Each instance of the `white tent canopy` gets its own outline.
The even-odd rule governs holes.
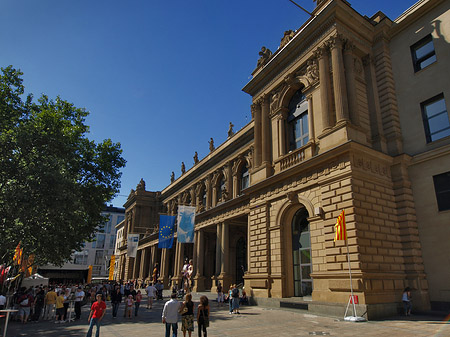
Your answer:
[[[23,279],[22,284],[23,287],[27,287],[28,289],[31,285],[33,287],[41,285],[48,285],[49,281],[49,279],[44,277],[41,275],[37,273]]]

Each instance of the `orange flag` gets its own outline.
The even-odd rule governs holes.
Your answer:
[[[20,266],[22,263],[22,255],[23,251],[20,247],[20,242],[19,242],[15,250],[15,254],[13,258],[13,260],[15,263],[15,264]]]
[[[347,240],[346,226],[345,221],[345,215],[344,210],[343,210],[337,219],[335,227],[335,236],[334,241],[341,240]]]

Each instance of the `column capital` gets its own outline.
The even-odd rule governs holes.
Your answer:
[[[347,39],[344,44],[344,53],[353,53],[356,48],[355,44],[352,41]]]
[[[342,48],[345,40],[342,34],[335,34],[334,36],[330,37],[331,38],[327,41],[330,48],[331,49],[338,48]]]

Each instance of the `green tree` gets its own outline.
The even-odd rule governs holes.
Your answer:
[[[0,80],[0,263],[11,263],[15,248],[20,241],[25,257],[34,254],[36,264],[40,265],[48,263],[61,264],[70,257],[72,251],[81,249],[83,241],[91,238],[96,228],[106,220],[101,215],[106,203],[119,191],[121,174],[120,169],[125,166],[126,161],[121,157],[122,151],[119,143],[114,143],[109,139],[99,143],[89,140],[86,136],[90,128],[84,123],[88,112],[58,97],[53,101],[43,94],[35,103],[31,94],[23,100],[24,92],[22,73],[10,66],[1,69]]]

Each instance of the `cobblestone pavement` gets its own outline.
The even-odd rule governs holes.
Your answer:
[[[400,336],[450,336],[450,323],[439,317],[425,316],[395,317],[385,320],[355,323],[344,321],[340,318],[313,315],[301,310],[270,309],[256,306],[247,306],[241,307],[241,315],[229,315],[228,306],[218,307],[216,302],[211,302],[211,318],[207,336],[255,336],[274,335],[278,337],[289,336],[375,336],[391,337]],[[123,317],[123,303],[117,318],[112,318],[112,311],[108,302],[107,312],[102,323],[101,332],[101,337],[117,337],[164,336],[165,328],[161,321],[161,312],[166,299],[155,303],[153,309],[146,309],[146,299],[142,302],[138,317],[128,319]],[[88,305],[83,308],[81,320],[69,323],[59,324],[47,321],[23,324],[16,322],[10,322],[7,337],[26,336],[58,337],[85,336],[88,329]],[[178,336],[182,336],[181,323],[179,324]],[[199,296],[194,294],[194,301],[198,302]],[[196,325],[193,336],[197,336]],[[3,330],[3,320],[0,324]]]

